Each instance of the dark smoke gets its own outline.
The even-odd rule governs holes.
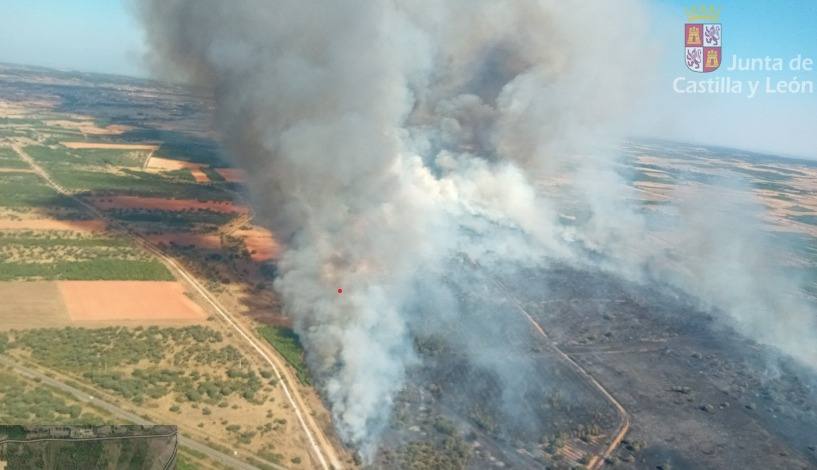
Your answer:
[[[462,314],[451,292],[468,284],[459,267],[464,259],[489,271],[497,262],[535,267],[556,260],[585,269],[606,270],[636,280],[655,278],[682,288],[729,313],[748,332],[756,332],[766,324],[780,325],[757,336],[805,359],[814,361],[813,319],[800,303],[771,302],[782,322],[761,309],[744,316],[744,305],[752,296],[776,294],[752,290],[761,281],[741,267],[743,252],[733,249],[717,260],[708,255],[720,243],[717,215],[703,213],[691,218],[686,237],[674,248],[681,270],[667,262],[668,246],[650,243],[644,218],[626,204],[631,191],[614,170],[611,147],[623,133],[645,86],[653,51],[646,46],[644,6],[637,0],[610,2],[531,0],[413,0],[320,2],[304,0],[144,0],[136,5],[152,50],[151,60],[160,72],[212,90],[216,100],[218,128],[234,161],[249,172],[257,211],[282,238],[286,246],[275,286],[307,347],[309,363],[332,410],[338,430],[346,441],[372,455],[408,368],[418,361],[411,332],[431,330]],[[502,345],[491,340],[489,327],[463,324],[455,344],[510,383],[519,379],[523,361],[499,361]],[[433,312],[418,315],[418,302],[434,298]]]

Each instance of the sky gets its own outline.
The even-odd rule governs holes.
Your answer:
[[[0,62],[42,66],[60,69],[146,77],[148,72],[141,62],[144,55],[143,36],[137,22],[129,13],[123,0],[0,0],[0,17],[4,21],[0,30]]]
[[[776,94],[760,93],[753,99],[746,98],[746,82],[760,79],[763,90],[767,76],[775,83],[779,80],[811,80],[817,88],[817,71],[729,71],[725,69],[735,55],[741,58],[782,57],[786,62],[799,54],[817,61],[817,2],[797,0],[724,0],[713,4],[720,7],[723,27],[723,66],[713,73],[701,74],[688,71],[683,60],[683,27],[690,2],[679,0],[644,0],[652,18],[652,35],[646,47],[645,60],[655,61],[653,87],[644,90],[639,103],[634,103],[631,113],[637,113],[634,135],[720,145],[817,159],[817,89],[811,94]],[[0,61],[83,71],[109,73],[145,77],[149,74],[143,60],[146,49],[139,26],[129,13],[126,0],[0,0],[0,17],[5,20],[0,32]],[[673,82],[679,76],[684,80],[729,79],[744,82],[744,94],[679,94],[674,91]]]
[[[693,2],[674,0],[656,0],[652,2],[653,33],[658,51],[657,76],[654,89],[645,94],[646,107],[643,121],[638,130],[640,134],[696,142],[817,159],[817,64],[810,72],[788,70],[789,62],[795,56],[809,57],[817,63],[817,2],[797,0],[730,0],[713,3],[721,10],[720,21],[723,27],[723,63],[717,71],[703,74],[689,71],[684,61],[684,25],[687,21],[686,10]],[[714,79],[746,82],[760,80],[759,93],[752,99],[747,98],[747,86],[743,87],[744,94],[681,94],[674,92],[673,81],[682,76],[684,81]],[[784,71],[728,71],[733,55],[743,58],[781,57],[784,61]],[[795,79],[813,81],[814,94],[772,94],[763,92],[767,77],[775,88],[777,81],[789,81]]]

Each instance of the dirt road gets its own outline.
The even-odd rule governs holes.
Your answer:
[[[72,396],[77,400],[83,403],[90,403],[95,407],[105,411],[119,419],[139,425],[153,425],[157,424],[145,419],[140,416],[125,410],[115,405],[92,396],[83,391],[59,381],[35,370],[24,366],[4,356],[0,356],[0,364],[13,368],[21,375],[28,378],[37,380],[42,383]],[[178,439],[179,444],[185,447],[201,453],[213,460],[224,464],[231,468],[242,470],[258,470],[258,468],[233,457],[211,448],[199,442],[179,434]]]
[[[282,387],[289,404],[293,408],[300,426],[310,444],[311,452],[321,468],[325,470],[343,468],[334,447],[313,419],[303,399],[299,394],[295,385],[297,380],[269,345],[256,337],[254,333],[241,323],[219,303],[217,299],[190,273],[174,259],[167,255],[151,242],[118,221],[109,217],[92,205],[77,197],[53,180],[49,174],[42,168],[17,144],[13,144],[12,148],[48,185],[61,194],[71,198],[84,207],[98,218],[107,222],[112,230],[117,230],[129,236],[138,244],[156,256],[181,280],[185,282],[253,349],[273,370]]]
[[[619,424],[608,445],[602,453],[592,456],[586,465],[589,470],[596,470],[602,466],[605,460],[617,449],[629,430],[631,422],[630,415],[605,387],[600,384],[595,378],[568,355],[562,351],[533,317],[498,279],[495,283],[511,301],[532,326],[537,333],[544,338],[549,347],[581,377],[600,393],[616,410],[619,417]]]

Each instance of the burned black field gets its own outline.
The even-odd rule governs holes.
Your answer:
[[[591,463],[594,456],[603,452],[612,436],[620,429],[620,419],[615,408],[575,366],[564,359],[551,341],[536,330],[500,280],[471,267],[459,284],[468,286],[468,294],[462,288],[451,311],[462,312],[447,319],[446,327],[430,331],[418,331],[415,345],[420,365],[409,370],[407,384],[396,401],[391,430],[387,431],[375,468],[497,468],[541,468],[545,466],[577,466]],[[473,342],[474,337],[483,339],[478,343]]]
[[[521,271],[496,277],[482,277],[475,294],[458,299],[463,318],[451,318],[451,330],[418,336],[416,346],[423,363],[409,372],[409,384],[397,398],[392,423],[373,467],[377,468],[612,468],[631,469],[814,468],[817,464],[817,376],[773,350],[741,337],[686,297],[663,288],[626,282],[608,274],[558,267]],[[470,345],[463,336],[471,328],[457,327],[459,320],[495,330],[488,344]],[[614,404],[581,373],[583,369],[624,407],[625,417],[618,413]],[[623,432],[621,443],[599,460],[619,432]],[[542,337],[522,312],[528,312],[547,334]],[[506,361],[507,376],[495,362]]]
[[[526,307],[551,334],[562,349],[609,389],[632,417],[631,429],[622,445],[606,463],[615,468],[810,468],[817,466],[817,391],[815,374],[772,350],[741,337],[681,296],[654,288],[625,283],[605,275],[578,272],[565,268],[528,274],[524,285],[516,284],[517,295],[526,295]]]
[[[631,283],[611,274],[540,260],[535,268],[462,265],[450,267],[444,286],[418,285],[416,298],[404,303],[409,323],[413,360],[406,362],[406,379],[395,396],[387,429],[373,429],[379,440],[371,465],[362,457],[357,463],[371,468],[593,468],[650,469],[817,468],[817,378],[814,371],[777,351],[736,332],[723,314],[661,283]],[[620,168],[635,189],[634,204],[660,221],[673,215],[672,201],[689,181],[718,190],[720,172],[735,172],[750,177],[751,197],[763,203],[763,229],[773,234],[767,257],[783,265],[791,279],[806,279],[801,287],[812,303],[817,290],[813,183],[817,170],[814,164],[728,150],[649,142],[629,145],[622,151],[634,158]],[[55,112],[82,111],[106,123],[134,125],[120,137],[98,136],[91,140],[133,142],[161,140],[163,154],[211,164],[223,156],[209,132],[209,105],[192,94],[135,87],[133,93],[107,91],[103,86],[62,86],[15,81],[16,72],[8,72],[13,77],[0,84],[0,93],[14,98],[41,97],[55,102]],[[30,131],[13,119],[4,132],[24,139]],[[710,219],[695,230],[709,235]],[[768,313],[769,318],[787,318],[783,311]],[[347,442],[348,456],[359,451]],[[356,286],[344,286],[349,296]]]

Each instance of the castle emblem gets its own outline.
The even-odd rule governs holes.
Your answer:
[[[688,21],[685,25],[684,31],[685,41],[685,63],[690,70],[704,73],[713,72],[719,68],[722,60],[722,26],[720,22],[720,10],[713,6],[707,7],[701,6],[688,9]]]

